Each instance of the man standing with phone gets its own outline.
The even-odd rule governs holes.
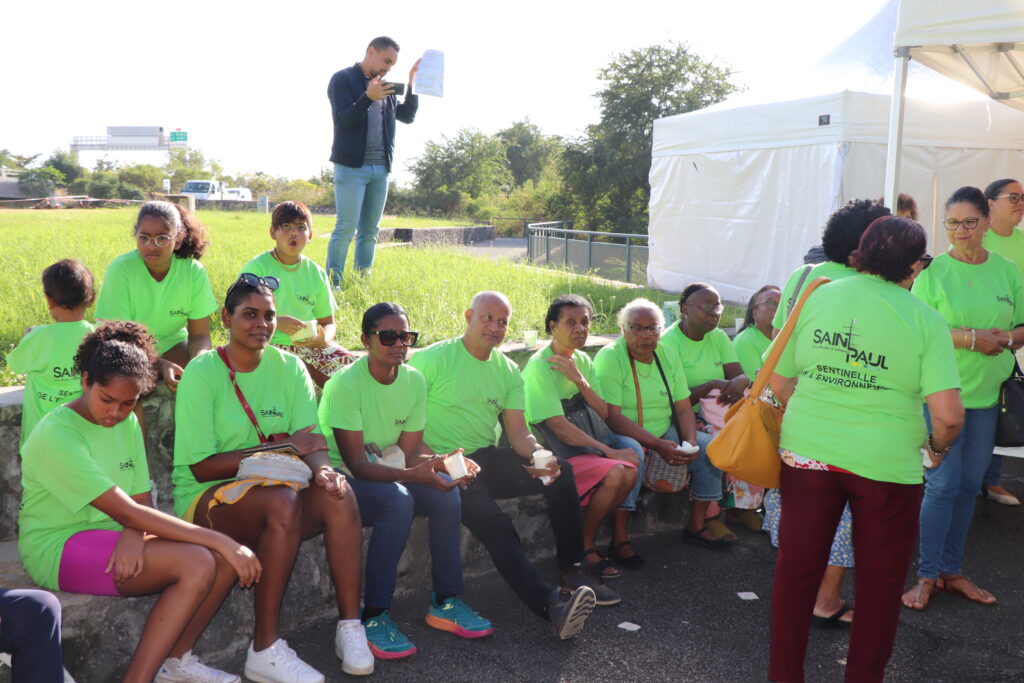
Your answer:
[[[392,39],[382,35],[370,41],[362,61],[333,74],[328,87],[328,96],[331,103],[334,133],[330,160],[334,163],[334,179],[336,210],[336,224],[329,241],[326,268],[335,287],[341,287],[346,257],[353,235],[356,240],[354,267],[361,271],[369,271],[373,262],[377,235],[388,191],[388,179],[393,159],[396,122],[413,123],[418,106],[418,97],[411,93],[419,63],[418,59],[410,71],[403,102],[399,103],[397,98],[403,91],[402,84],[388,83],[383,79],[398,60],[399,45]]]

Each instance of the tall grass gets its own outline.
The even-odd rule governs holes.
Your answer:
[[[359,326],[363,310],[380,301],[397,301],[407,310],[412,327],[421,332],[422,345],[462,333],[465,322],[462,314],[475,293],[489,288],[508,294],[514,309],[507,339],[520,339],[525,329],[542,329],[547,304],[557,294],[571,292],[586,296],[595,304],[595,332],[613,332],[615,312],[635,296],[646,296],[660,302],[670,295],[647,290],[603,284],[565,272],[535,268],[469,256],[452,249],[421,249],[404,246],[379,247],[372,274],[366,278],[352,274],[350,262],[345,287],[338,292],[338,342],[351,349],[359,346]],[[93,273],[100,288],[105,269],[115,257],[134,248],[131,230],[135,214],[133,209],[98,209],[94,210],[0,210],[0,263],[5,264],[5,276],[0,279],[0,350],[5,356],[29,326],[51,322],[42,295],[39,274],[46,266],[62,258],[79,258]],[[220,298],[249,259],[274,245],[268,234],[269,217],[258,213],[198,212],[212,243],[202,261]],[[326,260],[327,238],[333,224],[330,217],[314,217],[314,238],[304,253],[322,265]],[[212,324],[214,343],[222,343],[226,336],[216,315]],[[10,384],[17,380],[0,367],[0,384]]]

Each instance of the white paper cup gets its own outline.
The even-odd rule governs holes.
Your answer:
[[[452,479],[458,479],[468,475],[468,471],[463,453],[460,450],[446,457],[444,461],[447,472]]]
[[[290,336],[293,342],[299,342],[308,340],[316,336],[318,332],[318,324],[316,320],[312,320],[304,322],[303,327]]]
[[[680,445],[677,446],[675,450],[684,454],[691,455],[700,451],[699,446],[693,445],[687,441],[683,441]]]
[[[524,345],[528,348],[536,348],[538,341],[538,332],[535,330],[528,330],[523,332],[523,339]]]
[[[533,465],[535,469],[548,469],[556,462],[556,458],[553,453],[544,449],[534,451],[533,458]],[[545,486],[549,485],[554,479],[549,476],[543,476],[539,478]]]

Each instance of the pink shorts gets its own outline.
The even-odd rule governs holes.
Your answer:
[[[609,471],[618,465],[636,470],[636,466],[631,463],[591,454],[576,455],[569,459],[572,468],[581,505],[588,505],[591,497]]]
[[[61,591],[86,594],[116,596],[122,595],[116,588],[114,571],[104,573],[120,536],[120,532],[111,530],[87,530],[74,535],[64,544],[58,575],[58,585]]]

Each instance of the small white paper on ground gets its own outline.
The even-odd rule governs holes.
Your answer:
[[[421,58],[414,82],[414,90],[416,95],[426,95],[438,97],[443,97],[444,85],[444,52],[436,50],[426,50]]]
[[[738,592],[737,594],[740,599],[745,600],[757,600],[759,596],[752,592]]]
[[[640,630],[641,627],[639,625],[629,622],[623,622],[618,624],[618,628],[631,632],[635,631]]]

